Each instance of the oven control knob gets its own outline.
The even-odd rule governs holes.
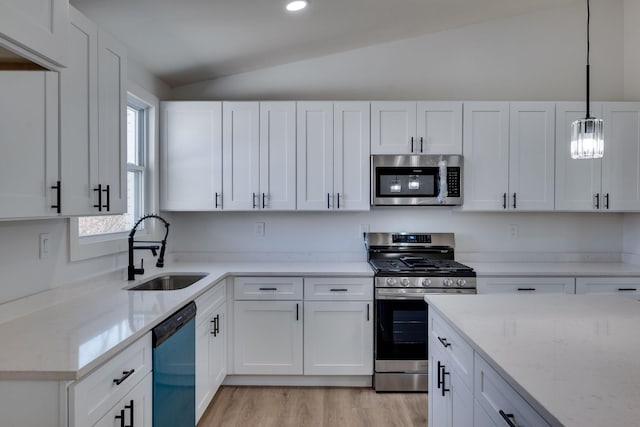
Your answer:
[[[443,280],[443,284],[445,287],[449,287],[453,285],[453,280],[451,279],[445,279]]]
[[[432,282],[431,279],[426,278],[422,279],[422,283],[421,281],[423,287],[427,287],[431,285]]]
[[[407,287],[411,284],[410,283],[408,278],[403,278],[401,281],[401,285],[405,287]]]
[[[464,287],[467,283],[465,279],[458,279],[457,282],[456,281],[458,287]]]
[[[386,280],[386,284],[390,286],[395,286],[397,284],[397,280],[394,278],[387,278]]]

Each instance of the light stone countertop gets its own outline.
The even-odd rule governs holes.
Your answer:
[[[621,277],[640,276],[640,265],[624,263],[606,262],[463,262],[465,264],[473,267],[479,277],[512,276],[557,276],[580,277],[596,276],[603,277]]]
[[[429,307],[441,313],[487,362],[552,425],[572,427],[599,427],[640,425],[640,302],[616,296],[570,295],[484,295],[426,296]]]
[[[58,381],[75,380],[81,378],[142,336],[171,314],[206,291],[214,285],[229,276],[249,275],[254,276],[291,276],[368,277],[374,274],[366,262],[343,263],[339,262],[290,262],[284,263],[246,262],[226,263],[170,263],[163,269],[147,268],[147,273],[131,282],[119,279],[102,279],[54,290],[0,305],[0,380],[45,380]],[[169,291],[127,291],[126,289],[155,276],[178,272],[207,273],[206,277],[191,286],[181,290]]]

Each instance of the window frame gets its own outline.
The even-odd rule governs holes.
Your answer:
[[[143,167],[127,163],[127,174],[131,169],[138,170],[144,170],[144,184],[142,192],[144,210],[148,212],[155,212],[157,207],[157,200],[155,184],[158,180],[155,165],[157,164],[156,157],[158,140],[157,133],[159,98],[136,85],[129,84],[127,96],[127,107],[131,104],[137,107],[144,107],[146,111],[146,128],[138,130],[147,138],[146,147],[141,148],[143,159]],[[79,222],[78,217],[71,217],[68,221],[70,249],[70,261],[77,261],[116,254],[128,251],[127,239],[128,231],[89,236],[80,236],[78,228]],[[147,223],[145,229],[138,230],[137,235],[150,237],[154,232],[156,227],[153,223]]]

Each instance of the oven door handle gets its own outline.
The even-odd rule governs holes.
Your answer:
[[[376,299],[381,300],[423,300],[425,295],[428,295],[428,293],[399,293],[396,291],[387,291],[378,289],[376,295]]]

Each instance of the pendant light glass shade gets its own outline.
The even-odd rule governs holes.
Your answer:
[[[602,158],[604,153],[603,120],[594,118],[585,118],[574,121],[571,126],[571,159],[595,159]]]

